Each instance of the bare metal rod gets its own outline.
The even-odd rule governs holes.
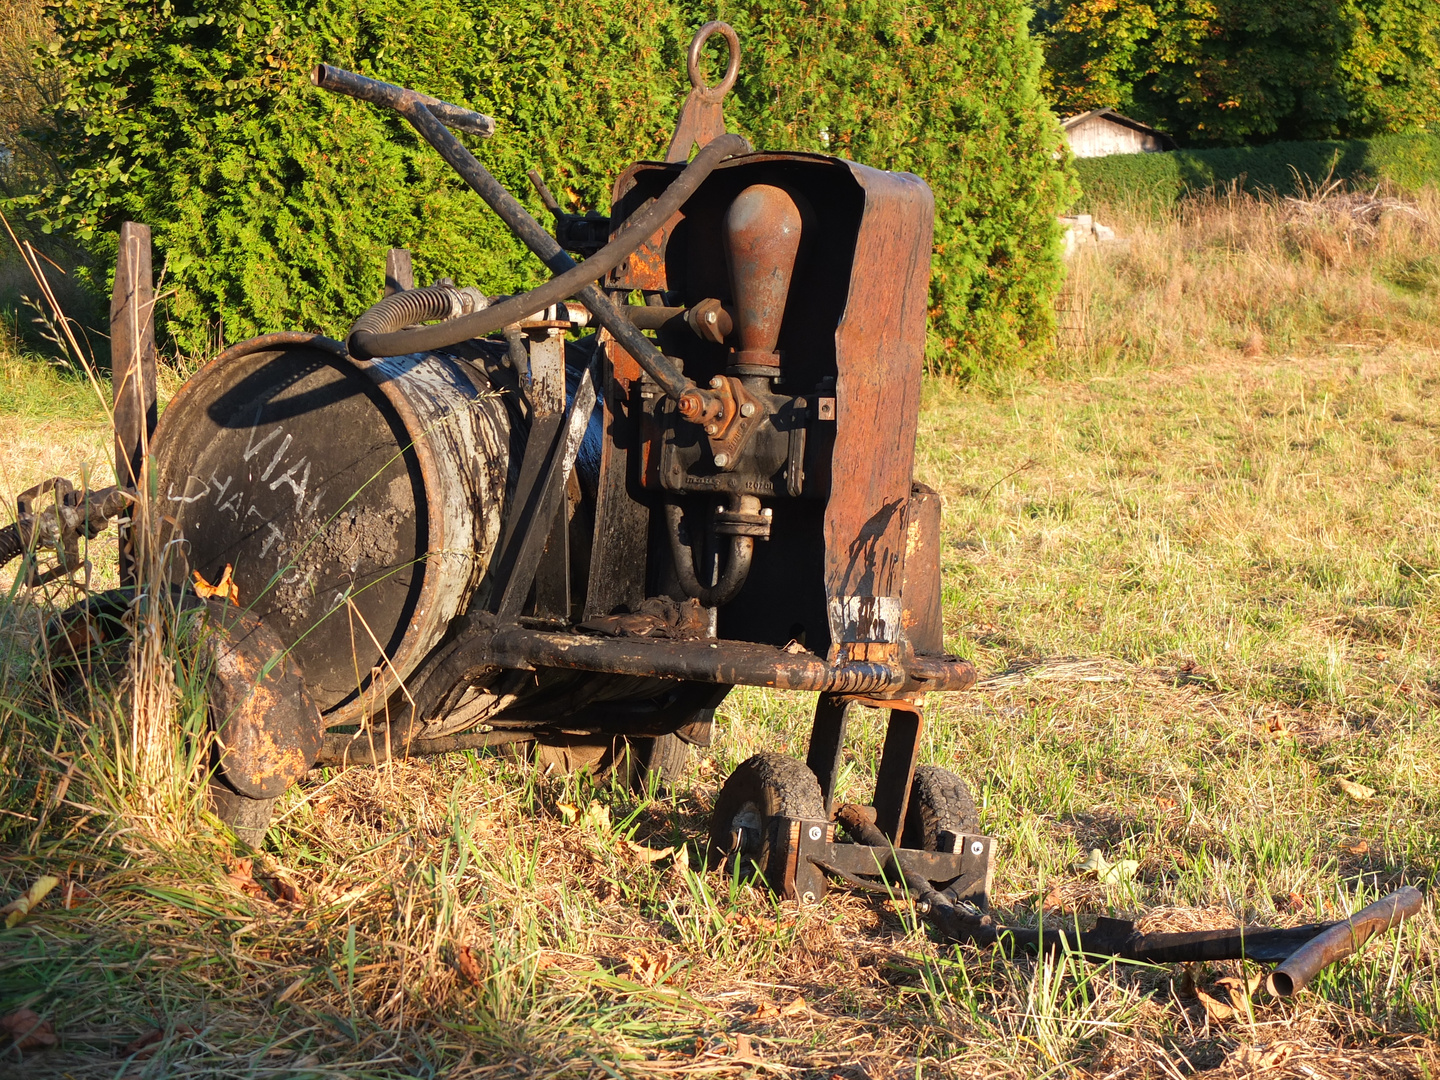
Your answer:
[[[487,138],[495,135],[496,121],[489,116],[448,103],[424,94],[321,63],[311,77],[317,86],[386,107],[398,109],[400,100],[408,97],[425,105],[433,116],[448,127]]]
[[[496,729],[427,739],[414,739],[407,742],[387,740],[381,731],[369,736],[364,733],[326,735],[314,767],[338,767],[382,764],[388,761],[413,757],[438,755],[471,749],[479,749],[530,741],[535,737],[530,731]]]

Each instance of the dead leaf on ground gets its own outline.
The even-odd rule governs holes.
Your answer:
[[[264,888],[253,878],[253,860],[249,857],[236,859],[226,876],[226,880],[236,889],[247,895],[255,897],[262,897],[266,896]]]
[[[194,580],[194,591],[200,599],[220,598],[238,606],[240,602],[238,586],[232,579],[232,566],[227,563],[219,580],[213,585],[209,584],[198,571],[192,571]]]
[[[474,955],[473,951],[469,945],[461,945],[456,948],[454,954],[455,964],[462,977],[472,984],[478,986],[483,984],[485,980],[479,964]]]
[[[1237,1012],[1243,1012],[1263,982],[1265,977],[1263,973],[1256,973],[1244,978],[1237,976],[1225,976],[1215,980],[1214,987],[1223,992],[1229,1003]]]
[[[611,828],[611,817],[609,809],[598,801],[593,800],[581,815],[577,824],[583,828],[591,828],[600,832],[609,832]]]
[[[1367,840],[1361,838],[1356,844],[1347,845],[1346,850],[1353,855],[1364,855],[1369,853],[1370,848]]]
[[[798,996],[785,1005],[779,1005],[767,999],[761,1001],[756,1010],[753,1019],[760,1020],[767,1020],[807,1015],[812,1011],[803,997]]]
[[[1337,777],[1335,782],[1337,787],[1345,794],[1356,801],[1364,802],[1372,800],[1376,794],[1376,790],[1343,777]]]
[[[744,929],[760,932],[772,933],[776,931],[778,925],[775,919],[762,918],[737,912],[730,912],[725,917],[725,922],[730,925],[734,925]]]
[[[1220,1001],[1203,990],[1196,988],[1196,996],[1203,1006],[1209,1023],[1218,1025],[1233,1018],[1235,1011],[1231,1006]]]
[[[626,840],[623,846],[639,863],[655,863],[672,856],[679,857],[683,851],[683,845],[661,848],[652,848],[634,841]]]
[[[1041,906],[1043,912],[1064,914],[1068,913],[1067,905],[1062,895],[1055,888],[1051,888],[1043,900]]]
[[[1266,719],[1266,731],[1274,738],[1281,738],[1294,735],[1289,729],[1283,715],[1276,714]]]
[[[1293,1044],[1285,1043],[1278,1043],[1268,1047],[1242,1046],[1233,1051],[1228,1059],[1232,1063],[1247,1070],[1258,1071],[1276,1067],[1284,1063],[1292,1054],[1295,1048]]]
[[[1292,913],[1298,913],[1306,910],[1308,905],[1306,899],[1296,892],[1292,890],[1287,897],[1285,906]]]
[[[664,953],[653,953],[647,949],[641,948],[625,955],[624,959],[636,981],[648,986],[652,986],[665,981],[668,973],[669,959]]]
[[[557,804],[557,808],[566,824],[574,824],[584,828],[591,828],[601,832],[609,832],[611,825],[610,810],[597,800],[593,800],[583,812],[575,805],[562,802]]]
[[[743,1033],[736,1033],[736,1043],[733,1055],[734,1059],[742,1062],[759,1063],[763,1060],[755,1052],[751,1037]]]
[[[1195,965],[1191,963],[1184,963],[1182,967],[1181,981],[1177,991],[1178,996],[1189,998],[1194,998],[1197,990],[1194,969]]]
[[[140,1060],[147,1059],[153,1055],[166,1038],[166,1032],[161,1028],[154,1028],[125,1046],[122,1052],[124,1056],[136,1055]],[[186,1025],[180,1025],[175,1028],[173,1033],[176,1038],[193,1036],[199,1033],[194,1028]]]
[[[0,1028],[12,1041],[12,1047],[23,1051],[54,1047],[58,1042],[52,1023],[43,1019],[33,1009],[23,1008],[11,1012],[0,1018]]]
[[[295,884],[280,876],[271,876],[264,880],[274,889],[277,901],[297,907],[303,907],[305,900],[304,895]]]
[[[1117,885],[1134,878],[1140,866],[1137,860],[1123,859],[1111,864],[1098,848],[1093,848],[1085,861],[1076,864],[1075,868],[1083,873],[1093,873],[1102,884]]]
[[[26,892],[0,909],[0,915],[4,916],[6,928],[12,928],[24,920],[30,912],[59,882],[59,878],[44,874],[36,880]]]

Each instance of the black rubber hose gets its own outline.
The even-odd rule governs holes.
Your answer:
[[[695,570],[693,555],[680,540],[681,507],[674,502],[666,504],[666,524],[673,559],[679,583],[686,593],[707,607],[717,607],[728,603],[738,595],[748,576],[754,553],[754,538],[749,536],[732,536],[726,566],[718,582],[712,586],[701,585]]]
[[[429,310],[427,300],[404,304],[403,299],[427,290],[415,290],[394,294],[371,307],[354,323],[347,341],[348,352],[360,359],[399,355],[449,347],[493,332],[570,298],[609,273],[659,230],[724,159],[750,151],[749,143],[740,135],[728,134],[712,140],[650,206],[630,220],[616,238],[581,264],[574,265],[543,285],[483,310],[430,326],[404,331],[401,327],[445,314],[415,314]]]

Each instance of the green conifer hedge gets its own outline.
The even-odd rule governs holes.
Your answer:
[[[1075,167],[1083,190],[1078,202],[1079,209],[1121,205],[1152,211],[1166,210],[1186,195],[1235,183],[1254,193],[1300,194],[1336,177],[1354,183],[1386,183],[1402,190],[1415,190],[1427,185],[1440,187],[1440,134],[1385,135],[1370,139],[1270,143],[1262,146],[1207,149],[1075,159]]]
[[[1054,217],[1069,193],[1057,125],[1038,93],[1040,54],[1027,29],[1028,7],[1019,0],[978,5],[882,0],[726,0],[703,7],[689,0],[462,0],[445,6],[383,0],[190,0],[55,0],[47,9],[61,36],[48,62],[65,77],[70,95],[54,136],[67,176],[30,203],[42,227],[77,235],[106,267],[119,220],[134,219],[153,226],[169,293],[161,335],[191,355],[257,332],[299,327],[337,334],[380,293],[384,248],[410,247],[421,281],[444,275],[498,294],[535,284],[542,269],[404,122],[371,106],[318,92],[307,79],[312,64],[328,61],[495,115],[497,136],[468,142],[503,183],[542,215],[524,174],[536,166],[576,209],[607,209],[610,182],[632,160],[661,155],[686,90],[684,51],[694,27],[717,16],[735,24],[745,49],[739,82],[726,107],[730,125],[767,149],[830,150],[876,166],[918,172],[937,192],[937,233],[931,355],[937,366],[961,373],[1035,353],[1048,345],[1060,268]]]

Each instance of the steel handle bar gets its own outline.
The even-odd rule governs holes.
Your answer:
[[[434,117],[450,128],[489,138],[496,133],[496,121],[489,116],[451,104],[424,94],[321,63],[312,71],[312,82],[321,88],[394,109],[398,108],[398,102],[405,98],[423,103]]]

